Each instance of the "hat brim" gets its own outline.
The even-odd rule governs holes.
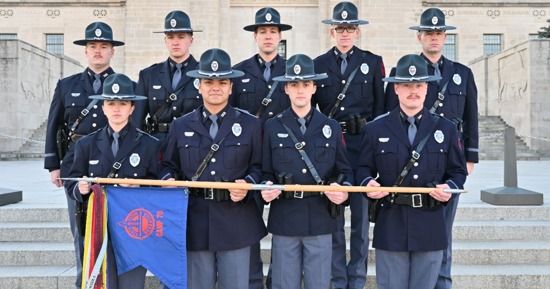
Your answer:
[[[237,78],[243,76],[244,76],[244,72],[238,70],[224,71],[214,73],[206,72],[202,72],[199,70],[193,70],[186,73],[186,75],[190,77],[202,79],[228,79]]]
[[[418,26],[413,26],[409,27],[410,30],[425,31],[441,30],[443,31],[450,30],[454,30],[457,28],[453,26],[446,26],[448,25],[440,26],[428,26],[420,25]]]
[[[362,25],[370,23],[368,22],[370,21],[362,20],[348,20],[350,21],[342,20],[329,19],[325,20],[320,21],[325,24],[332,24],[351,25]]]
[[[430,75],[426,77],[400,77],[396,76],[392,77],[387,77],[382,79],[383,81],[393,83],[407,83],[424,82],[428,82],[440,80],[442,78],[439,76]]]
[[[160,31],[153,31],[153,33],[190,33],[199,32],[203,32],[203,30],[184,29],[166,29],[168,30]]]
[[[284,82],[296,82],[311,81],[324,79],[329,77],[326,73],[322,73],[324,74],[315,74],[308,77],[308,76],[303,77],[301,76],[297,77],[291,76],[286,76],[286,75],[275,77],[274,76],[273,81]]]
[[[129,101],[144,100],[148,98],[146,96],[132,95],[111,95],[103,94],[101,95],[92,95],[88,97],[89,99],[106,100],[125,101]]]
[[[89,42],[105,42],[110,43],[114,46],[121,46],[125,45],[125,43],[121,41],[112,40],[100,39],[82,39],[84,40],[79,40],[73,41],[74,44],[82,46],[87,46],[85,45]]]
[[[255,32],[258,27],[267,26],[274,26],[278,27],[281,31],[286,31],[292,29],[292,26],[287,24],[271,23],[266,22],[266,23],[255,24],[246,26],[243,29],[247,31],[254,32]]]

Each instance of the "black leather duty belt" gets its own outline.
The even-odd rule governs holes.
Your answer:
[[[207,200],[222,201],[226,201],[230,200],[230,194],[228,190],[227,189],[223,189],[201,188],[189,188],[189,192],[191,196],[200,197],[202,197]]]
[[[343,122],[339,122],[340,125],[343,133],[352,134],[352,135],[356,134],[360,134],[362,131],[363,126],[367,123],[367,118],[349,118],[347,121]]]
[[[385,200],[392,204],[396,204],[401,205],[410,206],[414,208],[429,208],[437,206],[442,203],[433,198],[427,194],[391,194],[387,196],[386,195]]]
[[[155,126],[157,126],[156,131],[162,133],[167,133],[169,132],[170,124],[171,123],[160,123]]]
[[[285,199],[299,199],[311,197],[321,196],[323,194],[320,192],[313,192],[295,191],[284,191],[281,193],[281,197]]]

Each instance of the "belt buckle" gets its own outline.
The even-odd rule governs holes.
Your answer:
[[[346,95],[341,93],[337,96],[338,101],[339,100],[343,100],[344,99]]]
[[[304,147],[305,143],[303,142],[299,142],[295,144],[295,148],[299,150],[302,150]]]
[[[262,105],[264,106],[268,106],[268,105],[272,100],[273,99],[264,98],[261,102]]]
[[[303,199],[303,196],[304,192],[302,191],[294,191],[293,197],[299,199]]]
[[[207,200],[214,200],[214,189],[212,188],[205,188],[204,191],[204,199]]]
[[[87,116],[87,115],[89,112],[89,110],[85,108],[85,109],[81,111],[81,115],[83,116]]]
[[[414,208],[418,208],[422,207],[422,195],[420,194],[413,194],[412,197],[412,207]]]

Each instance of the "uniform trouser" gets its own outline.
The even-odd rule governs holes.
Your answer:
[[[264,289],[263,280],[263,263],[261,258],[261,254],[260,241],[256,244],[251,245],[250,250],[250,262],[249,275],[250,273],[249,282],[249,289]],[[260,194],[256,194],[255,201],[257,205],[261,215],[263,215],[264,205],[263,201]],[[271,277],[269,273],[267,277],[266,283],[270,282]],[[270,283],[267,288],[270,289]]]
[[[240,249],[224,251],[187,251],[187,258],[188,288],[213,289],[237,289],[248,288],[249,276],[250,252],[250,247],[246,247]],[[215,287],[217,280],[219,286]]]
[[[448,204],[444,208],[444,212],[447,231],[448,247],[443,253],[443,257],[439,274],[435,289],[450,289],[452,286],[451,270],[452,260],[452,229],[455,217],[459,199],[460,194],[453,194],[452,198],[449,200]]]
[[[350,244],[350,260],[346,267],[346,244],[344,228],[345,221],[343,212],[338,218],[338,232],[333,234],[332,275],[332,284],[333,288],[338,288],[361,289],[365,286],[368,257],[368,248],[369,244],[368,237],[369,230],[368,211],[368,200],[360,194],[350,194],[351,225]]]
[[[376,249],[376,274],[377,284],[379,289],[405,289],[434,288],[438,275],[443,254],[443,250],[435,251],[416,252],[402,251],[389,251]]]
[[[288,237],[288,236],[273,235],[272,242],[272,289],[302,289],[302,275],[303,277],[304,289],[322,289],[329,288],[330,280],[330,275],[332,247],[332,234],[324,235]]]
[[[143,266],[139,266],[119,276],[118,275],[118,271],[116,265],[116,260],[113,249],[111,244],[109,242],[107,249],[107,284],[109,289],[144,289],[145,283],[145,276],[147,271]]]
[[[70,225],[70,229],[73,236],[73,241],[75,249],[76,273],[76,280],[75,284],[76,288],[81,288],[82,278],[82,266],[84,249],[83,243],[84,245],[84,237],[79,234],[76,222],[75,209],[76,201],[69,197],[69,193],[65,188],[65,192],[67,200],[69,219]]]

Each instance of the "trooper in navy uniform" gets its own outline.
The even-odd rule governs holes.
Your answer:
[[[373,246],[376,250],[376,274],[378,289],[434,288],[444,251],[448,247],[444,207],[452,196],[443,189],[462,189],[467,175],[465,160],[460,146],[458,132],[453,122],[432,113],[423,106],[428,87],[427,82],[439,80],[439,76],[428,75],[426,63],[419,55],[406,55],[397,62],[396,76],[383,79],[389,82],[388,89],[394,89],[399,99],[399,106],[365,126],[363,139],[357,167],[356,179],[360,186],[375,187],[381,186],[388,187],[396,186],[411,187],[434,187],[430,194],[392,193],[377,191],[367,193],[368,197],[382,201],[374,230]]]
[[[334,191],[316,192],[305,192],[283,191],[278,189],[262,190],[262,196],[265,201],[271,203],[267,230],[272,233],[272,289],[301,289],[303,284],[305,289],[322,288],[330,288],[332,245],[332,234],[337,231],[338,227],[335,215],[331,215],[330,204],[339,205],[348,199],[348,193],[338,191],[337,175],[342,174],[342,183],[350,186],[353,182],[353,171],[349,164],[340,126],[335,120],[330,119],[311,106],[311,97],[316,89],[315,81],[326,78],[327,74],[315,74],[313,60],[306,55],[298,54],[291,57],[286,64],[286,74],[274,79],[285,84],[285,90],[291,101],[291,107],[275,117],[266,122],[264,130],[262,170],[263,181],[269,184],[299,184],[306,185],[329,184],[334,186]]]
[[[255,16],[255,24],[245,26],[244,30],[254,32],[254,38],[258,47],[258,53],[246,60],[237,64],[233,68],[245,72],[244,76],[235,79],[233,87],[233,92],[230,98],[230,105],[243,109],[260,118],[263,124],[268,119],[278,114],[290,106],[290,101],[284,91],[284,87],[272,79],[284,74],[286,60],[278,54],[278,46],[282,38],[282,31],[290,30],[293,26],[280,23],[280,14],[276,9],[269,7],[258,9]]]
[[[218,49],[209,49],[202,54],[199,63],[199,69],[186,73],[191,77],[199,78],[199,90],[205,103],[195,111],[173,121],[163,158],[162,179],[174,179],[180,172],[185,180],[234,182],[239,183],[258,183],[261,178],[261,124],[259,119],[228,104],[228,99],[231,92],[232,79],[242,76],[243,72],[231,69],[230,57],[225,51]],[[188,288],[214,289],[216,285],[221,289],[237,289],[248,288],[249,280],[250,246],[259,242],[267,233],[262,217],[254,200],[255,191],[231,189],[189,189],[187,236]]]
[[[231,105],[245,110],[261,119],[262,123],[290,107],[290,101],[284,90],[284,86],[272,79],[284,75],[286,60],[278,54],[278,45],[282,38],[282,31],[290,30],[293,26],[280,23],[280,14],[276,9],[269,7],[258,9],[255,16],[255,24],[245,26],[244,30],[254,32],[254,39],[258,47],[258,53],[236,65],[232,68],[244,72],[244,76],[235,79],[233,83],[233,90],[229,100]],[[263,266],[260,254],[260,243],[251,246],[250,282],[249,289],[263,289]],[[263,214],[264,204],[258,193],[257,205]],[[266,287],[270,288],[271,277],[269,272],[266,281]]]
[[[361,135],[362,127],[377,116],[383,113],[385,103],[384,96],[384,84],[382,80],[385,74],[382,57],[358,48],[354,44],[355,38],[360,35],[359,25],[367,24],[368,21],[358,19],[358,11],[356,6],[349,2],[340,2],[333,8],[333,18],[321,22],[331,25],[330,34],[337,44],[327,52],[315,59],[316,73],[327,73],[329,78],[317,82],[318,89],[312,99],[314,107],[317,104],[321,112],[340,123],[345,139],[350,163],[354,169],[361,144]],[[350,252],[350,260],[346,267],[346,243],[344,231],[344,215],[339,216],[340,228],[334,235],[333,245],[334,249],[333,256],[332,284],[333,288],[346,288],[353,289],[364,288],[366,281],[366,269],[368,253],[368,239],[369,223],[367,217],[368,201],[357,194],[351,194],[350,199],[351,221]]]
[[[107,121],[101,108],[101,101],[88,99],[88,96],[100,93],[105,78],[114,73],[110,66],[110,62],[115,53],[114,46],[123,46],[124,42],[113,40],[113,33],[110,26],[102,22],[94,22],[85,28],[85,39],[74,41],[76,45],[85,46],[84,52],[88,60],[88,66],[83,72],[65,78],[58,81],[52,100],[49,112],[46,138],[44,168],[50,171],[52,183],[58,187],[64,186],[59,177],[67,177],[73,162],[74,154],[74,144],[80,138],[105,126]],[[71,232],[74,239],[77,273],[75,285],[78,289],[81,285],[83,244],[83,232],[79,233],[75,220],[75,201],[67,195],[68,209]]]
[[[158,166],[160,159],[160,142],[155,138],[136,128],[130,121],[130,116],[135,109],[134,101],[147,99],[146,97],[134,95],[133,87],[134,83],[126,76],[122,74],[113,74],[105,79],[102,95],[91,95],[89,99],[103,100],[102,109],[108,121],[107,125],[100,130],[82,138],[76,142],[74,161],[68,177],[103,177],[124,178],[157,179]],[[116,262],[110,244],[107,252],[108,288],[129,289],[144,289],[146,269],[140,266],[117,277]],[[91,183],[83,181],[66,181],[65,186],[72,198],[79,202],[86,203],[91,189]]]
[[[192,29],[189,16],[184,12],[175,10],[167,14],[165,18],[164,31],[154,33],[165,33],[164,41],[169,52],[169,56],[167,60],[153,65],[139,72],[139,78],[136,90],[136,94],[147,96],[147,101],[138,103],[133,118],[137,127],[145,130],[162,141],[167,137],[170,124],[174,119],[194,110],[202,104],[202,99],[198,91],[198,80],[191,77],[185,76],[187,72],[196,69],[198,63],[190,53],[190,48],[194,41],[193,33],[201,31]]]
[[[443,56],[443,46],[446,41],[446,30],[455,30],[454,26],[446,25],[444,12],[437,8],[429,8],[422,13],[420,20],[420,25],[410,27],[411,30],[418,30],[417,38],[423,49],[421,56],[425,61],[431,75],[439,75],[442,79],[438,81],[432,81],[428,83],[428,92],[424,106],[439,115],[451,120],[457,124],[463,144],[463,151],[466,159],[468,174],[473,173],[474,164],[478,162],[478,144],[479,140],[478,127],[478,117],[477,90],[473,74],[471,69],[462,64],[448,59]],[[450,289],[452,285],[451,273],[452,253],[452,228],[459,199],[459,194],[454,194],[445,209],[445,214],[447,222],[449,247],[444,253],[442,266],[436,289]],[[392,89],[386,89],[388,111],[399,105],[397,97]],[[390,75],[396,74],[393,69]]]

